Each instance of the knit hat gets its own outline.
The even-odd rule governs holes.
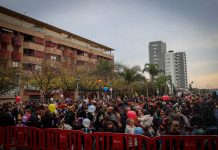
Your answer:
[[[22,123],[26,123],[28,121],[28,117],[24,115],[22,118]]]

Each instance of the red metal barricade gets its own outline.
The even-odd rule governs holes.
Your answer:
[[[204,149],[211,150],[218,150],[218,137],[216,136],[178,136],[169,135],[167,136],[162,136],[153,138],[153,144],[154,150],[160,149],[165,150],[172,149],[181,150],[179,149],[186,150],[195,150],[199,149],[204,150]]]
[[[71,130],[53,129],[41,129],[40,137],[41,149],[52,150],[54,149],[63,150],[71,149],[78,150],[84,149],[87,150],[91,148],[88,146],[87,145],[88,139],[90,139],[88,135],[81,131]]]
[[[6,127],[4,128],[0,128],[0,146],[4,146],[6,149],[10,149],[11,147],[22,148],[38,149],[47,150],[84,150],[92,150],[90,149],[99,150],[123,150],[121,149],[129,150],[127,149],[136,150],[140,150],[144,149],[149,150],[172,150],[170,149],[179,150],[193,150],[198,149],[205,150],[218,150],[218,136],[175,136],[171,135],[167,136],[162,136],[151,138],[141,135],[128,134],[118,133],[98,132],[87,134],[81,131],[75,130],[49,129],[42,129],[27,127]]]
[[[5,130],[6,133],[5,134],[6,136],[4,146],[5,144],[6,149],[10,149],[12,147],[16,147],[16,148],[20,147],[21,148],[25,148],[38,149],[40,145],[39,142],[39,130],[41,130],[37,128],[23,127],[6,127]]]
[[[127,149],[136,150],[140,150],[145,149],[149,150],[152,143],[152,139],[148,137],[140,135],[129,134],[117,133],[95,132],[97,133],[93,133],[93,145],[94,149],[99,150],[112,150],[110,149],[117,150]]]
[[[1,127],[0,128],[0,147],[4,145],[5,143],[5,129]]]

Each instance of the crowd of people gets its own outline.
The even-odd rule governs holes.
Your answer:
[[[90,97],[80,101],[68,100],[64,102],[53,101],[48,103],[35,103],[31,102],[7,103],[0,105],[0,127],[9,126],[23,126],[43,128],[59,128],[69,130],[82,130],[88,132],[112,132],[136,134],[142,134],[151,137],[162,135],[218,135],[218,101],[211,96],[205,97],[198,95],[187,95],[189,96],[176,97],[169,99],[171,100],[163,101],[162,97],[148,98],[142,96],[130,99],[118,97],[114,99],[101,99],[97,100]],[[88,120],[88,124],[84,125],[84,119]],[[55,106],[54,110],[51,110],[51,106]]]

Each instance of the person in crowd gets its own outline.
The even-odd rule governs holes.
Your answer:
[[[130,134],[135,134],[135,131],[134,133],[136,126],[135,128],[134,119],[130,118],[128,120],[127,118],[126,124],[125,133]],[[136,147],[137,145],[137,139],[134,139],[134,140],[130,137],[129,136],[128,143],[130,148],[132,148],[134,145]],[[134,144],[133,143],[134,141]]]
[[[55,102],[56,107],[55,111],[48,110],[49,103],[33,103],[28,102],[11,104],[9,103],[0,104],[0,127],[9,126],[24,126],[42,128],[59,128],[71,130],[81,130],[83,127],[82,122],[84,118],[88,118],[91,122],[90,125],[96,130],[93,132],[112,132],[129,133],[134,134],[133,129],[135,127],[141,127],[144,131],[144,135],[151,137],[161,135],[205,135],[218,134],[218,102],[212,97],[201,97],[200,95],[186,96],[181,97],[175,97],[175,99],[167,101],[163,101],[158,97],[151,98],[139,97],[129,99],[126,97],[122,98],[118,97],[114,99],[102,99],[98,100],[93,97],[89,97],[83,101],[74,101],[72,100],[65,103]],[[137,115],[136,120],[126,117],[129,110],[135,111]],[[89,112],[89,106],[93,106],[96,107],[95,112]]]
[[[8,106],[6,105],[8,104],[3,104],[2,108],[2,112],[0,114],[0,127],[11,126],[15,125],[15,121],[10,111],[9,110]]]

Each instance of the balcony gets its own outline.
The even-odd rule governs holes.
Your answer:
[[[45,47],[45,52],[48,53],[62,56],[63,52],[62,54],[62,50],[50,47]]]
[[[0,50],[0,57],[5,57],[9,58],[11,53],[9,50],[1,49]]]
[[[43,60],[41,59],[36,57],[28,56],[23,56],[23,62],[28,63],[37,64],[41,62]]]
[[[64,50],[63,52],[63,56],[68,57],[70,57],[71,53],[69,50]]]
[[[53,48],[57,47],[57,44],[50,41],[46,41],[45,44],[46,47],[50,47]]]
[[[45,57],[45,53],[40,51],[34,51],[34,56],[38,58],[44,58]]]
[[[95,64],[96,64],[97,60],[98,59],[90,58],[89,61],[90,63]]]
[[[23,48],[28,49],[32,49],[42,51],[44,51],[44,47],[45,46],[41,45],[31,42],[24,42],[23,44]]]
[[[11,36],[7,34],[2,34],[0,37],[0,41],[4,43],[8,43],[7,44],[11,43]]]
[[[31,95],[40,94],[40,90],[35,90],[25,89],[24,91],[24,95]]]
[[[15,46],[21,46],[22,44],[22,39],[18,37],[13,37],[12,40],[12,44]]]
[[[77,55],[76,58],[76,59],[82,61],[87,61],[85,62],[89,61],[89,57],[81,55]]]
[[[74,52],[70,52],[70,57],[71,59],[75,59],[75,53]]]
[[[37,37],[33,37],[32,40],[32,42],[42,45],[44,45],[45,41],[44,39]]]
[[[13,51],[11,54],[11,59],[15,61],[21,61],[21,53],[17,51]]]

